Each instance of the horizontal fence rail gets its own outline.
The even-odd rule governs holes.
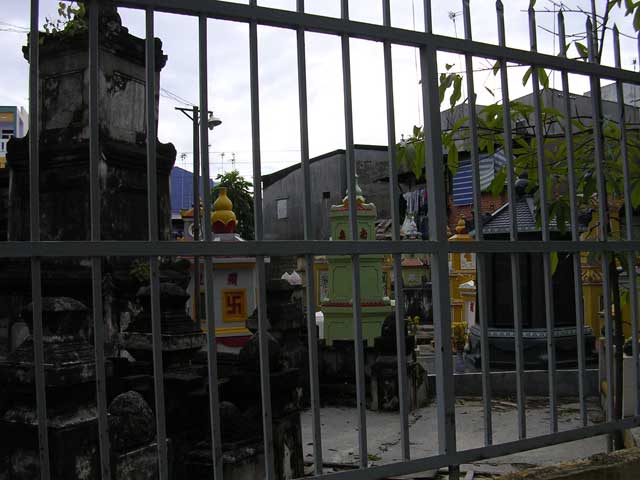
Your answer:
[[[55,259],[90,259],[96,371],[97,430],[100,479],[114,477],[109,431],[103,290],[103,262],[110,257],[143,257],[149,266],[153,386],[158,478],[171,479],[171,442],[166,411],[160,270],[159,257],[203,258],[204,305],[200,305],[207,323],[207,391],[202,423],[207,425],[212,467],[216,480],[225,477],[219,389],[221,383],[217,352],[213,262],[219,256],[255,257],[258,284],[256,291],[260,398],[254,399],[260,412],[264,477],[276,480],[273,414],[271,368],[266,266],[272,256],[304,256],[307,272],[313,272],[314,256],[351,257],[358,469],[323,475],[323,449],[318,340],[313,319],[317,309],[313,275],[308,276],[306,304],[314,478],[372,479],[446,467],[455,479],[461,464],[603,435],[613,442],[622,429],[640,426],[640,394],[634,405],[635,417],[616,418],[612,391],[614,380],[614,322],[610,295],[603,294],[606,351],[607,409],[606,423],[588,425],[586,398],[585,322],[581,278],[581,253],[600,254],[604,291],[608,293],[615,263],[607,257],[613,253],[633,264],[640,247],[632,232],[632,162],[623,130],[621,149],[626,230],[620,239],[614,238],[601,220],[596,240],[580,240],[574,142],[570,123],[569,74],[585,75],[590,79],[598,218],[608,218],[611,194],[607,184],[600,80],[615,80],[617,91],[617,121],[623,127],[626,107],[622,99],[624,83],[640,85],[640,74],[620,68],[619,31],[614,31],[615,68],[599,64],[592,35],[593,25],[587,21],[588,61],[568,59],[565,50],[565,29],[562,11],[558,16],[560,56],[538,53],[535,11],[529,10],[530,50],[508,48],[502,2],[496,2],[498,46],[472,40],[470,0],[462,0],[465,37],[460,39],[432,33],[432,1],[424,0],[425,32],[391,27],[392,1],[381,0],[383,17],[380,25],[349,20],[349,0],[340,1],[340,19],[305,13],[305,0],[297,0],[295,11],[262,7],[252,0],[247,5],[211,0],[89,0],[88,36],[89,94],[89,233],[87,241],[45,241],[41,239],[41,125],[40,50],[38,41],[30,41],[29,102],[30,109],[29,158],[29,241],[0,241],[0,259],[28,259],[30,266],[38,452],[41,479],[56,478],[50,468],[51,442],[47,414],[47,384],[43,319],[42,271]],[[225,48],[208,42],[208,19],[243,22],[248,25],[251,144],[254,185],[255,241],[225,242],[212,241],[211,192],[205,187],[202,230],[194,242],[160,241],[156,94],[158,87],[154,30],[155,12],[189,15],[198,19],[199,107],[193,107],[194,135],[194,173],[208,186],[210,137],[205,118],[209,108],[208,49]],[[509,64],[532,66],[533,115],[538,126],[543,124],[540,67],[561,73],[565,120],[571,240],[551,240],[550,201],[546,187],[540,193],[541,240],[519,239],[517,209],[511,208],[506,240],[487,240],[479,227],[471,242],[448,242],[447,229],[447,196],[438,87],[438,54],[442,52],[464,55],[469,113],[474,225],[482,225],[477,113],[473,72],[474,57],[498,60],[506,159],[507,197],[512,206],[516,201],[516,171],[509,91]],[[145,14],[145,99],[147,218],[146,241],[102,241],[99,75],[100,63],[98,8],[101,4],[141,9]],[[296,34],[299,124],[291,127],[300,134],[304,222],[304,240],[264,240],[259,73],[259,27],[291,28]],[[306,33],[323,33],[340,37],[344,120],[346,191],[350,233],[348,241],[314,240],[312,224],[318,221],[310,199],[313,180],[310,166],[305,37]],[[363,343],[360,265],[365,255],[391,255],[396,304],[392,315],[397,334],[396,340],[399,417],[398,427],[402,461],[371,467],[367,433],[365,349]],[[383,55],[392,241],[362,241],[359,237],[350,40],[361,39],[381,43]],[[403,254],[426,254],[431,262],[435,341],[436,407],[438,453],[428,457],[412,454],[409,418],[409,392],[404,322],[402,259]],[[398,195],[392,46],[415,47],[419,53],[423,122],[428,142],[424,154],[429,211],[428,241],[401,241]],[[462,450],[457,439],[451,339],[452,327],[449,254],[477,254],[476,279],[481,341],[484,447]],[[496,444],[492,405],[488,318],[488,261],[494,253],[510,257],[510,290],[503,293],[513,300],[518,440]],[[545,350],[548,358],[549,434],[529,436],[526,411],[521,256],[541,253],[544,285]],[[552,255],[562,251],[571,257],[574,280],[580,428],[558,432],[558,382],[555,369],[556,349]],[[636,270],[630,274],[634,378],[640,380]],[[533,169],[544,186],[548,172],[541,127],[533,135],[538,142]],[[40,1],[31,0],[31,39],[38,38]]]
[[[268,241],[264,240],[238,243],[204,242],[189,244],[182,242],[109,241],[95,242],[72,241],[10,242],[0,243],[0,258],[115,256],[142,256],[147,255],[170,256],[226,256],[230,255],[245,256],[268,255],[280,256],[287,255],[331,255],[424,253],[445,252],[491,253],[510,252],[522,253],[567,252],[605,252],[622,253],[640,250],[640,241],[582,241],[578,242],[560,241],[549,241],[544,243],[532,240],[488,240],[476,242],[440,243],[429,241],[417,242],[395,241],[381,241],[355,242],[347,240],[339,242],[314,240],[306,241]]]

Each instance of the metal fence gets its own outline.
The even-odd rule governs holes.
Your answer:
[[[348,0],[341,1],[341,19],[305,14],[304,0],[298,0],[296,12],[262,7],[254,0],[245,5],[209,0],[117,0],[115,4],[146,11],[146,103],[154,106],[155,76],[154,12],[186,14],[199,18],[199,112],[208,112],[207,43],[207,18],[241,21],[249,25],[252,145],[255,198],[255,241],[236,243],[211,242],[211,192],[204,188],[203,241],[187,243],[159,241],[156,169],[156,110],[147,107],[148,201],[148,241],[101,241],[100,225],[98,67],[98,9],[91,8],[89,21],[91,181],[90,185],[91,241],[40,241],[39,188],[39,159],[38,42],[30,41],[30,242],[0,242],[0,257],[23,257],[31,260],[38,428],[42,479],[50,478],[44,369],[41,276],[41,259],[49,257],[88,257],[92,258],[93,304],[102,479],[112,478],[107,427],[101,258],[108,256],[137,256],[149,258],[151,277],[155,404],[160,478],[168,478],[168,468],[161,347],[158,256],[190,255],[205,258],[206,314],[208,325],[208,371],[210,386],[218,383],[214,318],[212,255],[256,256],[259,282],[258,307],[263,424],[266,478],[274,478],[268,345],[266,331],[265,256],[305,255],[308,272],[313,270],[313,255],[352,255],[355,329],[358,427],[360,469],[331,474],[332,478],[359,479],[378,478],[449,466],[453,474],[460,464],[590,437],[640,425],[638,404],[635,417],[614,420],[612,395],[608,395],[607,418],[603,424],[587,426],[584,386],[585,351],[579,350],[581,428],[558,432],[555,369],[549,368],[550,425],[548,434],[528,438],[525,419],[521,305],[518,254],[528,252],[543,253],[548,347],[550,363],[554,365],[551,252],[571,252],[574,258],[578,345],[582,345],[584,323],[580,279],[580,252],[614,252],[627,254],[631,265],[640,243],[631,239],[631,192],[627,153],[623,151],[627,238],[613,241],[601,224],[598,241],[579,241],[571,129],[566,128],[570,178],[572,242],[550,241],[547,200],[541,190],[542,241],[518,241],[516,218],[512,208],[509,241],[485,241],[478,227],[474,243],[448,243],[446,232],[446,204],[437,63],[438,51],[460,54],[465,57],[467,90],[474,93],[472,57],[499,59],[508,178],[508,201],[515,199],[507,68],[509,62],[553,69],[561,73],[567,123],[570,118],[568,79],[570,72],[591,78],[599,215],[605,219],[607,207],[599,89],[600,78],[618,82],[619,120],[623,121],[622,83],[640,84],[639,74],[619,68],[619,47],[616,43],[616,68],[600,65],[594,60],[592,44],[590,61],[580,61],[536,52],[535,17],[530,22],[531,50],[507,48],[502,3],[497,4],[499,46],[472,41],[469,0],[463,1],[465,39],[457,39],[432,33],[431,1],[424,2],[426,32],[392,28],[390,0],[383,0],[383,25],[350,21]],[[365,242],[357,240],[354,146],[351,81],[350,38],[380,42],[384,50],[390,179],[397,178],[391,45],[401,45],[419,48],[424,125],[428,138],[425,154],[429,212],[429,241],[400,242],[397,184],[391,181],[393,241]],[[263,236],[258,71],[258,26],[262,25],[296,30],[297,36],[300,135],[304,181],[305,241],[265,241]],[[311,211],[305,44],[305,32],[327,33],[341,37],[346,149],[352,240],[339,242],[312,240]],[[372,253],[392,254],[395,282],[402,462],[369,468],[366,425],[364,356],[360,318],[359,256]],[[431,255],[436,356],[437,429],[439,455],[410,459],[406,363],[401,292],[401,253],[423,253]],[[460,451],[456,448],[455,403],[451,364],[448,256],[452,252],[478,252],[479,315],[482,328],[482,366],[485,438],[484,447]],[[516,348],[519,441],[493,444],[486,316],[485,253],[506,252],[511,256]],[[307,308],[312,420],[316,479],[322,477],[322,451],[313,275],[308,275]],[[217,480],[223,478],[218,388],[210,388],[211,447]],[[481,225],[475,95],[469,95],[475,215],[475,225]],[[607,348],[607,378],[613,378],[612,320],[609,297],[604,295],[604,312]],[[201,167],[204,178],[209,178],[209,136],[206,122],[200,122]],[[631,268],[635,377],[638,373],[636,278]],[[38,36],[39,0],[31,0],[31,39]],[[609,264],[602,255],[604,289],[609,292]],[[545,178],[544,151],[538,149],[538,177]],[[541,125],[540,96],[535,96],[535,115]],[[534,93],[540,91],[537,69],[532,74]],[[563,31],[559,32],[561,52],[565,43]],[[87,2],[94,7],[103,2],[94,0]]]

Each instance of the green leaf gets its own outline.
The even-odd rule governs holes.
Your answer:
[[[489,88],[485,86],[486,91],[494,97],[495,97],[495,93]]]
[[[551,275],[555,274],[559,261],[558,254],[557,252],[552,252],[550,253],[551,267]]]
[[[419,168],[416,178],[420,178],[422,174],[422,170],[424,166],[425,152],[425,145],[424,141],[419,141],[421,142],[416,142],[415,146],[416,156],[415,163],[417,163]]]
[[[523,76],[522,81],[523,86],[527,86],[526,85],[532,73],[532,67],[529,67]]]
[[[456,132],[459,129],[468,121],[468,117],[467,116],[463,116],[456,121],[451,128],[450,131],[452,133]]]
[[[492,140],[491,139],[488,143],[487,148],[487,153],[490,155],[494,155],[495,151],[495,142]]]
[[[539,81],[543,88],[548,89],[549,87],[549,78],[544,68],[539,68],[538,72],[539,76]]]
[[[576,50],[577,48],[578,53],[582,59],[588,59],[589,55],[588,49],[587,48],[583,43],[579,42],[575,42]]]
[[[407,144],[405,150],[405,159],[407,165],[411,168],[415,163],[416,158],[416,154],[415,143],[411,142]]]
[[[440,79],[438,88],[439,98],[439,102],[442,103],[444,99],[446,92],[450,85],[450,81],[451,76],[444,73],[440,75]]]
[[[606,12],[609,13],[616,5],[620,6],[621,0],[609,0],[607,4]],[[630,0],[624,0],[628,7],[628,5],[630,2]]]
[[[639,9],[637,4],[635,7],[636,8],[634,16],[633,23],[634,28],[636,31],[640,31],[640,7]]]
[[[415,177],[419,180],[422,176],[422,172],[424,164],[424,142],[416,142],[415,147],[413,150],[413,159],[410,164]]]
[[[536,3],[536,0],[530,0],[530,5],[529,3],[530,8],[534,8]]]
[[[492,68],[494,76],[497,75],[500,70],[501,65],[501,61],[497,59]]]
[[[625,5],[626,9],[625,16],[627,16],[633,12],[633,11],[636,6],[633,0],[625,0]],[[618,0],[618,6],[620,6],[620,0]]]
[[[506,175],[506,168],[504,168],[495,174],[495,176],[488,188],[492,195],[497,196],[501,194],[504,189],[505,185]]]
[[[462,78],[460,75],[456,75],[453,82],[453,92],[450,98],[450,104],[452,108],[456,105],[457,101],[461,98],[462,90]]]
[[[452,175],[455,175],[457,172],[459,164],[459,160],[458,151],[456,146],[455,141],[452,141],[449,147],[447,159],[447,165]]]

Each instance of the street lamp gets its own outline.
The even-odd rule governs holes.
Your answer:
[[[193,241],[198,241],[200,236],[200,209],[199,188],[200,166],[199,144],[200,140],[199,135],[199,109],[196,105],[191,108],[179,107],[175,107],[176,110],[180,111],[192,121],[193,127],[193,213]],[[196,322],[200,322],[200,285],[199,256],[194,257],[194,310]],[[221,119],[215,116],[212,111],[207,111],[207,127],[211,130],[222,123]],[[209,188],[208,179],[202,179],[205,183],[204,188]]]
[[[199,178],[200,174],[199,135],[199,109],[196,105],[190,108],[180,107],[175,107],[176,110],[180,111],[192,121],[193,127],[193,189],[194,225],[193,240],[199,240],[200,225]],[[211,130],[222,123],[221,119],[215,116],[212,111],[208,111],[207,120],[207,127]],[[204,179],[205,183],[208,180]]]
[[[209,130],[213,130],[214,127],[218,126],[223,122],[218,117],[214,116],[213,112],[209,111],[208,114],[208,120],[207,122]]]

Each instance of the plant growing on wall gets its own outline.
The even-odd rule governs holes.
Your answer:
[[[73,1],[69,2],[59,1],[57,10],[58,18],[54,18],[46,17],[43,27],[45,34],[61,35],[64,34],[69,35],[73,35],[88,28],[85,4]]]

